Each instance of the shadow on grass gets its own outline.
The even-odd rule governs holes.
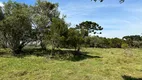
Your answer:
[[[20,55],[17,55],[17,57],[22,58],[26,56],[34,55],[37,56],[41,56],[46,57],[51,59],[60,60],[64,60],[75,61],[79,61],[90,58],[103,58],[99,56],[96,56],[88,55],[88,52],[81,52],[70,50],[53,50],[55,51],[49,50],[45,50],[34,48],[36,49],[24,49]]]
[[[125,80],[142,80],[142,78],[136,78],[129,76],[124,75],[124,76],[121,77]]]

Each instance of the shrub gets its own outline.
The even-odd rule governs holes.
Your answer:
[[[129,47],[130,46],[126,43],[122,43],[121,46],[121,48],[125,49]]]
[[[4,55],[11,54],[13,52],[9,49],[0,49],[0,55]]]

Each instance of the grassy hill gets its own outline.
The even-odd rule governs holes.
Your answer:
[[[85,48],[81,50],[84,54],[79,57],[72,57],[76,59],[69,58],[65,59],[54,59],[47,57],[50,55],[40,55],[40,53],[36,53],[41,56],[33,55],[28,55],[21,57],[17,57],[11,56],[8,54],[6,55],[1,53],[4,53],[4,50],[1,49],[0,51],[1,55],[0,60],[0,80],[142,80],[142,49],[126,49],[128,50],[113,48],[114,49],[109,49],[89,48]]]

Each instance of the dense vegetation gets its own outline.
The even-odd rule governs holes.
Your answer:
[[[93,37],[86,37],[85,40],[85,45],[89,46],[90,47],[105,48],[142,48],[142,36],[138,35],[133,35],[129,36],[124,36],[122,39],[118,38],[108,38],[95,36]]]
[[[138,35],[130,36],[125,36],[121,39],[117,38],[109,38],[94,36],[89,36],[89,33],[94,34],[102,34],[101,30],[103,30],[103,27],[98,24],[98,23],[90,21],[85,21],[77,25],[73,28],[69,28],[69,24],[65,22],[65,16],[59,17],[61,16],[59,11],[58,10],[58,4],[51,3],[46,1],[36,0],[38,1],[34,4],[36,5],[29,6],[29,5],[16,2],[9,0],[8,2],[3,5],[5,5],[3,9],[1,7],[0,16],[0,20],[1,18],[0,25],[0,46],[3,48],[9,48],[12,50],[13,54],[20,54],[22,50],[25,46],[30,45],[33,43],[37,46],[41,46],[42,49],[46,51],[47,47],[52,46],[52,48],[53,52],[56,48],[73,48],[78,51],[80,51],[81,47],[88,47],[107,48],[123,48],[134,47],[138,48],[142,47],[142,37]],[[37,43],[41,45],[37,45],[34,43]]]
[[[34,6],[29,6],[29,5],[11,1],[11,0],[8,1],[8,2],[3,5],[5,5],[2,11],[2,7],[1,9],[1,15],[0,30],[1,40],[0,38],[1,43],[1,47],[5,48],[9,48],[12,50],[13,54],[20,54],[22,50],[26,45],[31,43],[34,42],[40,43],[41,48],[44,50],[46,50],[48,46],[52,45],[52,48],[53,52],[55,48],[66,47],[73,47],[77,50],[78,50],[79,52],[80,48],[84,42],[84,39],[87,35],[88,37],[88,30],[94,30],[93,32],[95,33],[95,30],[100,30],[104,29],[98,24],[90,21],[83,22],[75,27],[76,28],[69,28],[69,24],[66,23],[64,19],[66,17],[64,16],[60,17],[60,13],[58,10],[58,4],[54,4],[46,1],[37,0],[37,1]]]

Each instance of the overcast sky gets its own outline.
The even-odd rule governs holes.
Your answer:
[[[122,4],[120,4],[118,0],[104,0],[104,2],[103,3],[95,2],[97,3],[90,1],[92,0],[47,0],[55,3],[59,3],[59,9],[63,15],[64,14],[67,15],[66,21],[74,26],[74,25],[86,20],[93,21],[101,25],[104,29],[101,36],[108,37],[118,37],[120,38],[126,35],[141,35],[142,31],[142,0],[124,0],[126,1]],[[29,4],[33,5],[35,2],[35,0],[15,0],[15,1]],[[2,1],[3,2],[8,0],[0,0],[0,5],[2,5]]]

